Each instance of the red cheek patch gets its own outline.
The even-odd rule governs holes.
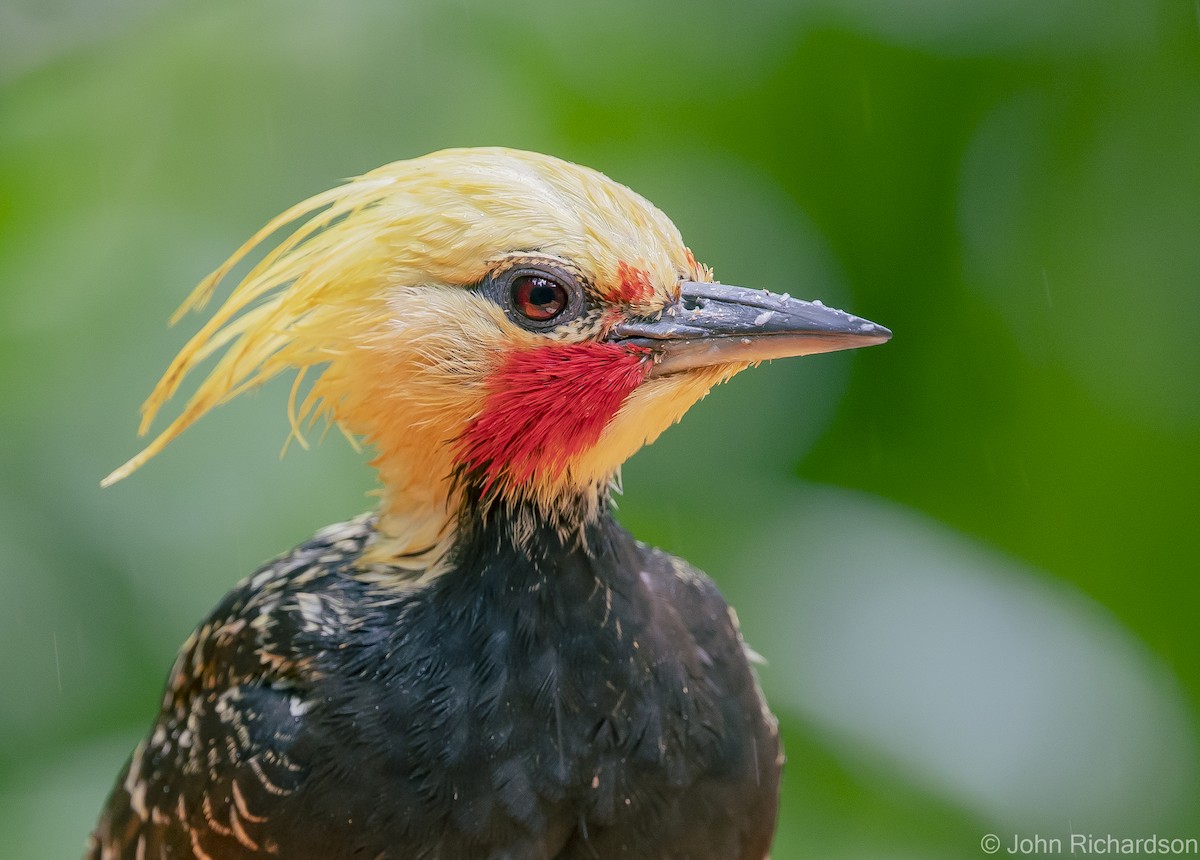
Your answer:
[[[528,483],[537,475],[559,476],[571,458],[595,444],[628,395],[644,381],[651,368],[645,352],[613,344],[591,342],[582,344],[554,344],[511,353],[492,374],[480,413],[472,420],[460,441],[460,461],[469,469],[484,474],[486,492],[503,476],[510,484]]]
[[[648,302],[654,296],[654,290],[650,275],[646,270],[635,267],[621,260],[618,266],[618,288],[614,297],[615,301],[626,304],[636,304]]]

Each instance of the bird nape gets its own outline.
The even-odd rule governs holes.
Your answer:
[[[611,516],[610,492],[621,464],[721,381],[762,360],[879,344],[891,336],[885,328],[813,302],[717,283],[691,253],[668,218],[636,193],[592,170],[546,156],[503,149],[461,149],[387,165],[298,205],[270,222],[199,286],[181,310],[201,308],[236,263],[278,231],[299,221],[249,272],[174,360],[143,408],[142,433],[191,370],[220,355],[176,420],[105,483],[126,477],[212,407],[289,369],[298,372],[288,415],[297,437],[306,423],[325,418],[369,446],[383,487],[377,511],[325,530],[237,584],[186,642],[170,673],[157,720],[120,775],[88,844],[90,858],[426,858],[444,860],[609,858],[763,860],[775,825],[782,757],[775,720],[762,698],[733,614],[709,579],[685,562],[634,540]]]

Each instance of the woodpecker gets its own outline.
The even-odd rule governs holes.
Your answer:
[[[714,385],[763,360],[880,344],[891,336],[883,327],[812,301],[717,283],[657,207],[598,172],[547,156],[499,148],[448,150],[379,168],[284,211],[199,285],[178,313],[203,307],[235,266],[256,249],[263,255],[175,358],[143,407],[142,434],[192,370],[215,358],[178,417],[104,484],[126,477],[213,407],[284,372],[296,372],[288,413],[294,437],[326,420],[369,448],[382,485],[377,510],[319,533],[238,583],[186,641],[171,670],[157,719],[117,780],[87,847],[88,858],[426,858],[430,860],[761,860],[768,855],[777,813],[782,754],[775,720],[764,701],[734,614],[709,578],[682,560],[637,541],[614,520],[611,498],[623,461],[677,420]]]

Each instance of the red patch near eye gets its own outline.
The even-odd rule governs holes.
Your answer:
[[[560,475],[570,458],[595,444],[630,392],[643,382],[651,367],[644,353],[611,343],[556,344],[514,352],[492,373],[481,413],[471,422],[460,442],[460,460],[470,469],[481,469],[485,476],[485,492],[503,476],[511,485],[529,482],[536,474]]]
[[[621,261],[618,266],[618,290],[614,297],[616,301],[627,304],[635,304],[647,302],[654,294],[654,289],[649,272]]]

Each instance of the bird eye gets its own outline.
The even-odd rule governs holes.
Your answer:
[[[559,282],[543,275],[523,274],[514,279],[511,288],[511,299],[512,307],[523,316],[534,322],[547,322],[558,316],[568,306],[569,298],[566,288]]]
[[[527,331],[538,333],[549,333],[578,318],[587,309],[586,280],[571,262],[547,255],[521,254],[508,257],[495,272],[484,279],[478,287],[484,294],[503,308],[509,320]]]

